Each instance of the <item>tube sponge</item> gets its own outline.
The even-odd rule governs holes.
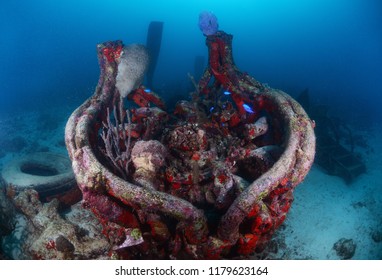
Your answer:
[[[218,30],[218,22],[217,18],[212,12],[204,11],[199,14],[199,22],[198,24],[200,29],[203,33],[206,36],[215,34]]]
[[[144,45],[134,44],[124,47],[122,52],[118,66],[118,72],[116,78],[116,86],[120,93],[121,97],[125,97],[133,90],[140,86],[143,81],[144,77],[149,65],[149,55]]]

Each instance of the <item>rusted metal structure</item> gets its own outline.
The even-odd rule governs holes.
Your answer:
[[[193,95],[192,101],[179,101],[174,112],[166,112],[164,103],[156,94],[142,86],[128,94],[126,98],[135,102],[139,108],[121,98],[115,85],[120,56],[124,46],[121,41],[107,42],[97,46],[98,57],[101,70],[99,82],[94,94],[71,114],[66,127],[65,138],[77,182],[83,194],[83,205],[94,212],[103,225],[105,235],[113,246],[111,254],[118,258],[184,258],[203,259],[226,258],[248,255],[264,245],[284,220],[293,200],[293,190],[305,177],[313,163],[315,152],[315,139],[312,122],[299,104],[284,92],[267,87],[248,75],[240,72],[233,62],[231,44],[232,36],[220,31],[206,38],[209,51],[209,64]]]

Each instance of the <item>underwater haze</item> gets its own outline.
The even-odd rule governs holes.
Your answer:
[[[9,197],[15,196],[15,185],[11,181],[7,189],[4,174],[16,178],[24,173],[39,177],[54,177],[56,170],[40,167],[18,168],[18,163],[36,152],[56,154],[66,158],[69,171],[71,169],[66,142],[70,151],[71,142],[82,143],[81,139],[69,139],[80,135],[71,123],[78,115],[69,115],[94,94],[100,75],[96,46],[107,41],[122,40],[124,44],[146,44],[150,22],[163,22],[163,32],[152,85],[144,91],[152,90],[162,97],[171,112],[176,101],[190,99],[190,93],[195,90],[189,75],[199,78],[208,60],[206,38],[198,27],[199,14],[204,11],[211,12],[217,17],[220,30],[233,35],[232,51],[235,63],[241,73],[247,73],[261,83],[261,89],[281,89],[301,103],[309,115],[308,128],[315,127],[303,147],[316,152],[314,162],[306,177],[293,194],[294,200],[286,219],[272,237],[267,248],[270,255],[253,255],[258,259],[382,259],[382,40],[382,0],[110,0],[106,1],[86,0],[2,0],[0,7],[0,187],[0,258],[24,259],[29,257],[23,239],[28,231],[28,220],[17,213],[15,224],[11,218],[6,235],[1,229],[5,222],[2,199],[6,190]],[[236,101],[228,86],[218,94],[243,105],[235,110],[232,124],[222,117],[214,118],[228,108],[225,104],[218,108],[207,104],[204,109],[216,126],[226,133],[213,136],[227,146],[215,146],[222,150],[237,149],[232,138],[233,132],[246,134],[238,115],[246,116],[255,113],[245,100]],[[290,137],[288,123],[300,139],[309,134],[297,128],[294,117],[287,121],[272,120],[269,127],[278,145],[283,133]],[[108,114],[108,121],[99,132],[97,144],[101,143],[98,153],[108,149],[109,126],[113,118],[119,128],[118,117]],[[199,177],[198,158],[186,155],[192,164],[170,160],[174,164],[183,165]],[[129,148],[134,129],[129,126],[122,142],[117,139],[114,145]],[[295,149],[293,164],[301,164],[300,159],[314,159]],[[133,55],[127,57],[118,74],[131,70]],[[167,131],[153,117],[146,127],[160,130]],[[258,172],[258,165],[255,161],[247,173]],[[297,104],[282,102],[285,112]],[[352,245],[345,256],[340,253],[346,244]],[[127,178],[131,164],[130,157],[125,167]],[[263,121],[274,116],[265,110]],[[248,139],[250,148],[257,147],[257,142]],[[149,71],[144,84],[148,87],[151,75]],[[72,213],[84,210],[79,203]],[[279,146],[297,145],[289,140]],[[196,61],[203,61],[203,67],[195,68]],[[286,177],[278,184],[284,187],[288,182]],[[43,162],[58,163],[41,156]],[[51,250],[51,243],[40,247]],[[288,119],[278,111],[275,116]],[[209,171],[211,175],[212,181],[219,177]],[[184,122],[193,121],[189,115]],[[134,82],[142,80],[140,75]],[[269,112],[275,109],[270,105]],[[186,101],[182,106],[187,109]]]
[[[93,93],[99,74],[95,46],[101,42],[120,39],[126,44],[135,43],[145,43],[148,25],[152,21],[164,21],[162,44],[154,79],[154,88],[164,95],[186,95],[189,88],[188,72],[193,73],[195,56],[202,55],[207,59],[207,50],[204,37],[197,25],[199,12],[212,11],[219,19],[219,29],[234,35],[233,47],[235,62],[240,69],[249,73],[261,82],[267,83],[272,87],[282,89],[294,97],[307,87],[312,100],[327,105],[342,118],[355,119],[363,124],[379,120],[382,95],[382,39],[381,2],[377,0],[314,0],[306,1],[292,0],[178,1],[173,0],[115,1],[73,1],[26,0],[12,1],[2,1],[0,12],[1,39],[0,56],[1,111],[33,110],[53,106],[76,106]]]

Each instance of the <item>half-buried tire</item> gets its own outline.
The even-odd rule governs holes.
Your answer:
[[[76,186],[76,182],[69,158],[65,155],[48,152],[41,152],[39,153],[27,154],[12,161],[4,166],[1,175],[7,187],[12,187],[17,192],[30,188],[35,189],[39,194],[41,200],[51,197],[66,193]]]

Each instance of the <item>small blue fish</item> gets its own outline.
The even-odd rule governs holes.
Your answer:
[[[150,93],[152,91],[150,89],[146,89],[144,90],[146,93]]]
[[[255,113],[249,105],[245,104],[243,104],[243,108],[244,108],[246,112],[251,113]]]
[[[209,111],[212,112],[214,109],[214,107],[212,106]]]
[[[224,91],[224,95],[230,95],[231,93],[232,92],[226,91]]]

